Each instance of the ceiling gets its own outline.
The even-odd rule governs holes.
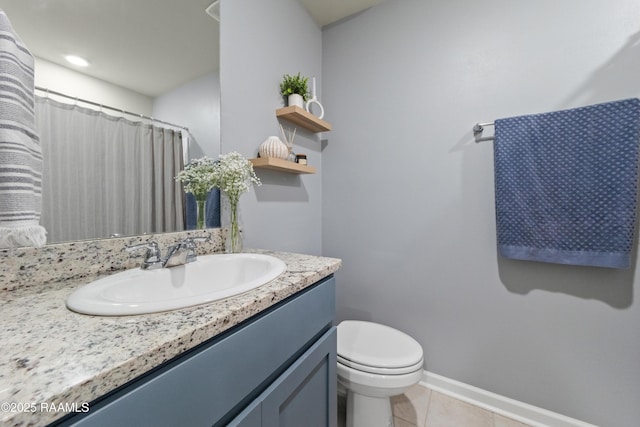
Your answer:
[[[74,68],[63,59],[68,53],[83,57],[89,61],[90,67],[76,70],[140,93],[153,97],[219,69],[219,23],[204,12],[213,0],[2,0],[0,7],[8,16],[14,28],[35,56],[66,67]],[[384,0],[300,0],[321,27],[380,3]]]
[[[364,10],[380,3],[385,0],[299,0],[307,9],[321,27],[330,24],[346,17]]]

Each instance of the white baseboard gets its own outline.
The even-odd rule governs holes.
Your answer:
[[[420,384],[428,388],[490,411],[535,427],[597,427],[597,426],[537,407],[524,403],[451,379],[429,372],[425,370]]]

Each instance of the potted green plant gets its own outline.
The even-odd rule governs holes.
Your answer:
[[[282,95],[288,97],[288,105],[290,106],[295,105],[304,108],[304,101],[307,101],[309,97],[308,86],[308,77],[301,76],[299,72],[297,75],[293,76],[286,74],[283,76],[283,80],[280,85],[280,90]]]

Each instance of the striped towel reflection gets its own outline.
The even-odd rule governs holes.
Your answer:
[[[12,27],[7,15],[0,9],[0,247],[40,246],[46,243],[46,231],[39,224],[41,205],[42,154],[37,133],[35,129],[34,106],[34,59]]]

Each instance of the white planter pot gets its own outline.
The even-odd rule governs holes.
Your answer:
[[[295,105],[301,108],[304,108],[304,100],[302,96],[298,94],[292,94],[288,96],[288,105],[291,106]]]

